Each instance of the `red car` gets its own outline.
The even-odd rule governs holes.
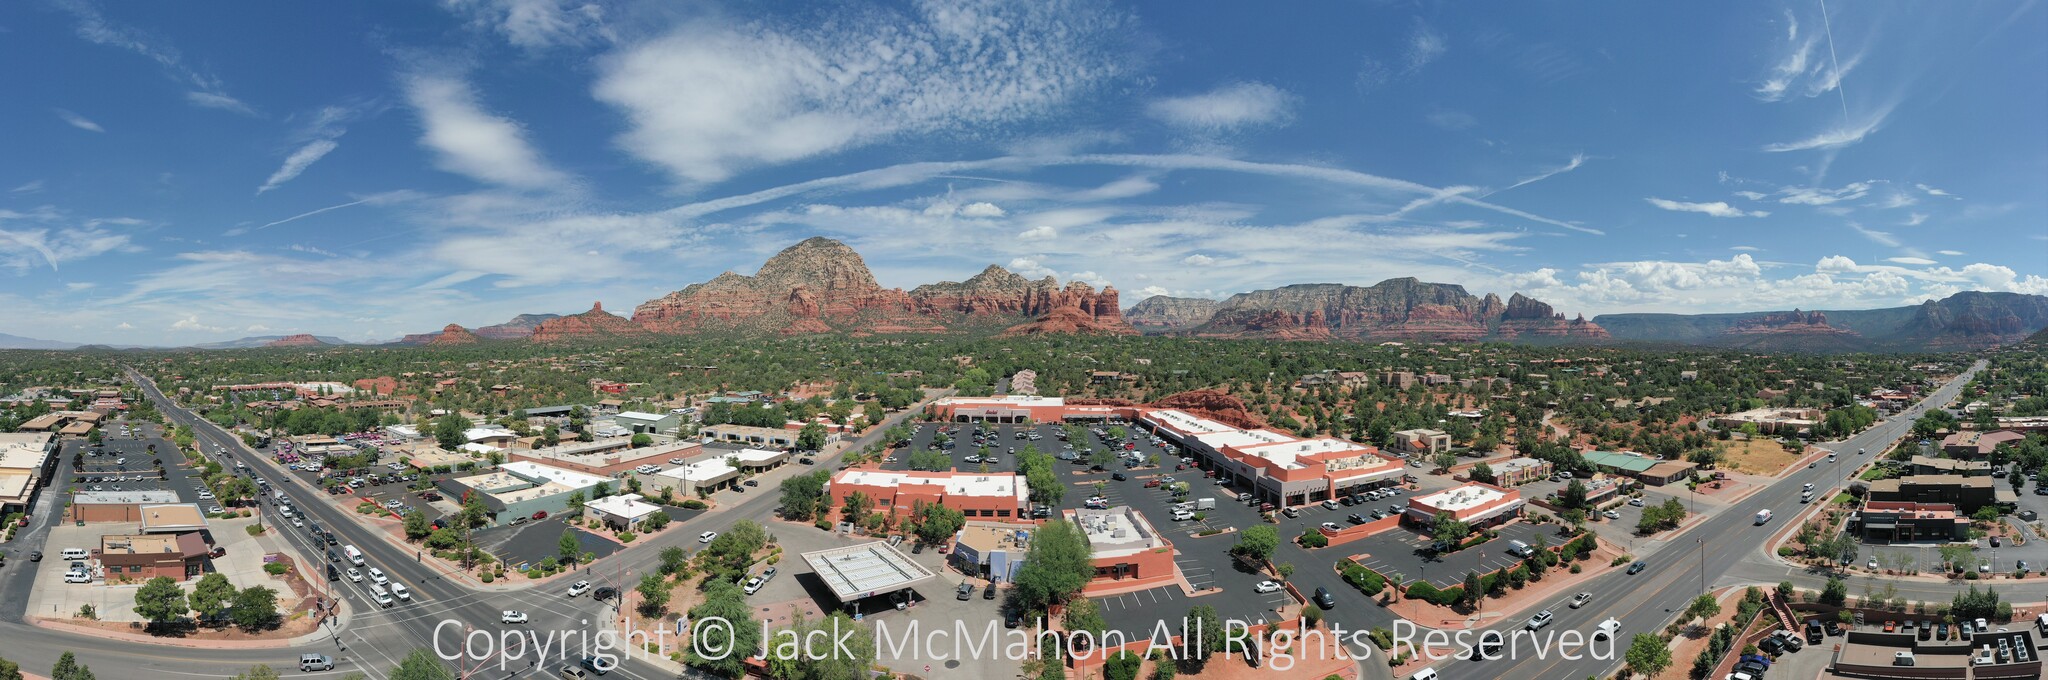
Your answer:
[[[1143,485],[1145,489],[1146,488],[1155,488],[1161,486],[1162,482],[1157,479],[1153,479],[1148,481]]]
[[[530,519],[537,521],[546,519],[549,514],[545,511],[538,511],[532,515]]]

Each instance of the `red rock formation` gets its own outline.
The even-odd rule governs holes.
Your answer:
[[[449,324],[426,344],[437,346],[468,345],[477,343],[481,340],[467,329],[457,324]]]
[[[521,339],[530,335],[541,323],[559,316],[555,314],[521,314],[504,323],[480,327],[472,331],[479,339],[495,340]]]
[[[1777,312],[1739,319],[1729,326],[1723,333],[1728,335],[1857,335],[1853,330],[1830,326],[1824,311],[1804,312],[1796,309],[1789,312]]]
[[[1264,419],[1254,413],[1239,399],[1219,390],[1202,389],[1174,394],[1147,405],[1154,407],[1180,409],[1236,427],[1248,429],[1265,427]]]
[[[733,330],[791,334],[845,332],[860,335],[879,333],[926,333],[975,327],[1018,328],[1017,332],[1133,332],[1123,323],[1115,289],[1098,292],[1078,281],[1061,288],[1055,279],[1030,282],[994,265],[964,283],[947,282],[920,287],[910,292],[880,287],[857,252],[835,240],[813,237],[784,250],[765,262],[753,277],[727,272],[706,283],[694,285],[638,306],[632,318],[654,332],[669,333]]]
[[[647,330],[627,319],[605,312],[600,303],[594,303],[592,309],[583,313],[550,319],[541,323],[528,338],[534,342],[555,342],[584,339],[607,339],[647,335]]]
[[[1504,304],[1495,294],[1480,298],[1466,293],[1462,286],[1421,282],[1412,278],[1399,278],[1364,287],[1335,284],[1299,284],[1238,294],[1221,304],[1206,323],[1188,332],[1205,337],[1343,338],[1365,340],[1398,339],[1463,341],[1539,337],[1580,340],[1607,339],[1605,330],[1582,319],[1572,322],[1552,313],[1548,305],[1518,294]],[[1325,330],[1313,330],[1318,320]]]
[[[1532,338],[1605,340],[1611,337],[1605,329],[1587,320],[1581,315],[1567,322],[1562,314],[1554,314],[1550,305],[1515,292],[1501,313],[1496,335],[1501,339],[1525,339]],[[1488,299],[1498,299],[1489,293]]]
[[[310,334],[293,334],[265,343],[264,347],[300,347],[323,346],[327,344]]]
[[[1283,340],[1328,340],[1334,338],[1320,310],[1314,310],[1304,313],[1294,313],[1281,310],[1261,310],[1233,313],[1233,327],[1228,330],[1197,330],[1195,334],[1201,337],[1224,338],[1253,338]]]

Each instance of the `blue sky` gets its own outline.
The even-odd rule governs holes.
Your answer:
[[[994,262],[1026,274],[1117,286],[1127,306],[1153,293],[1214,297],[1293,282],[1370,283],[1401,275],[1541,298],[1566,313],[1890,307],[1970,289],[2048,293],[2048,84],[2048,12],[2035,3],[1836,3],[1826,17],[1819,3],[1496,3],[1479,12],[1454,3],[716,3],[448,0],[444,2],[180,4],[37,0],[0,7],[0,60],[8,64],[0,128],[0,332],[85,342],[178,344],[293,331],[382,340],[455,322],[478,327],[524,312],[576,312],[601,299],[615,312],[729,269],[749,273],[773,252],[814,234],[848,241],[890,287],[964,278]]]

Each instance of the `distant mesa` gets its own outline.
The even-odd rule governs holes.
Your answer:
[[[472,331],[477,338],[490,340],[505,340],[522,339],[530,336],[541,323],[561,316],[557,314],[521,314],[504,323],[480,327]]]
[[[591,309],[583,313],[548,319],[539,324],[528,337],[530,341],[548,343],[592,339],[611,339],[643,336],[649,334],[646,329],[625,318],[605,312],[600,302],[594,302]]]
[[[310,334],[292,334],[264,343],[264,347],[301,347],[322,346],[330,344]]]
[[[1732,347],[1765,351],[1942,351],[1981,349],[2023,341],[2048,326],[2048,296],[2015,293],[1971,291],[1911,306],[1863,310],[1788,311],[1723,314],[1614,314],[1597,316],[1594,321],[1607,328],[1618,340]]]
[[[467,329],[457,324],[449,324],[432,339],[427,343],[436,346],[471,345],[480,342],[479,337]]]
[[[1133,328],[1145,333],[1169,333],[1193,328],[1207,322],[1221,305],[1219,301],[1203,298],[1172,297],[1163,295],[1155,295],[1141,301],[1125,312],[1125,319]]]

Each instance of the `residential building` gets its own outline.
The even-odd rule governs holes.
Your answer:
[[[1032,369],[1022,369],[1012,375],[1008,388],[1008,393],[1028,395],[1036,394],[1037,390],[1035,383],[1038,374]]]
[[[1425,527],[1432,525],[1438,513],[1446,513],[1476,529],[1501,524],[1520,516],[1524,503],[1518,490],[1476,482],[1468,482],[1460,486],[1425,495],[1409,497],[1408,507],[1403,516],[1403,522]]]
[[[1370,373],[1362,371],[1346,371],[1326,370],[1321,372],[1304,375],[1297,380],[1297,386],[1302,387],[1329,386],[1345,388],[1354,388],[1368,386],[1373,384],[1375,376]]]
[[[912,513],[919,504],[935,504],[961,511],[970,519],[1018,519],[1023,517],[1029,496],[1029,488],[1023,476],[1013,473],[887,471],[868,469],[847,469],[834,474],[826,489],[836,515],[853,493],[861,493],[871,501],[873,511],[888,516]]]
[[[1431,429],[1412,429],[1395,432],[1395,448],[1404,452],[1427,455],[1447,451],[1452,447],[1451,436],[1442,431]]]
[[[1381,374],[1381,383],[1401,389],[1408,389],[1416,383],[1416,373],[1409,371],[1389,371]]]
[[[1081,528],[1088,543],[1095,572],[1092,580],[1083,593],[1130,589],[1172,582],[1179,578],[1172,545],[1138,512],[1127,506],[1118,506],[1105,509],[1070,509],[1063,511],[1064,518]]]
[[[1848,528],[1869,543],[1886,543],[1936,542],[1941,543],[1967,541],[1970,518],[1959,513],[1954,505],[1942,503],[1926,503],[1887,501],[1870,501],[1850,518]]]

